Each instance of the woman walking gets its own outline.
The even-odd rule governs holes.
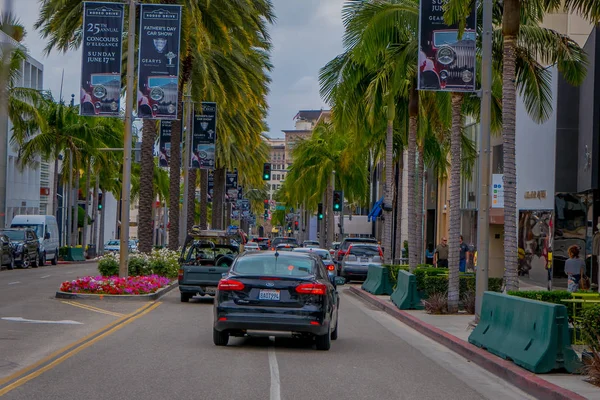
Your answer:
[[[569,247],[568,251],[569,259],[565,262],[565,266],[564,270],[568,277],[568,292],[576,292],[579,288],[579,284],[581,277],[582,269],[585,268],[585,264],[584,260],[580,259],[579,256],[580,251],[579,246],[575,245]]]

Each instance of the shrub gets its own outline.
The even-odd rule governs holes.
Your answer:
[[[179,262],[178,264],[179,252],[173,251],[166,249],[161,249],[159,250],[153,250],[150,257],[149,262],[149,269],[151,273],[170,278],[174,278],[178,276]]]
[[[427,313],[432,314],[448,314],[448,301],[446,292],[440,292],[432,295],[426,300],[421,300],[424,306]]]
[[[475,306],[476,296],[474,291],[468,291],[462,295],[461,298],[463,307],[465,311],[469,314],[475,314]]]
[[[587,377],[587,381],[596,386],[600,386],[600,347],[595,347],[591,349],[592,357],[590,361],[584,364],[583,372]],[[600,337],[597,341],[600,342]]]
[[[64,246],[59,248],[59,257],[63,257],[67,255],[69,247],[68,246]]]
[[[150,259],[147,254],[141,253],[133,253],[129,255],[128,268],[128,276],[138,276],[147,275],[150,273],[149,269]]]
[[[405,271],[409,271],[409,266],[407,265],[391,265],[387,264],[382,266],[388,269],[389,273],[390,279],[394,287],[395,287],[397,282],[398,272],[401,269]]]
[[[598,343],[600,336],[600,305],[595,305],[595,306],[588,308],[583,312],[582,317],[581,328],[584,340],[592,347],[600,347],[600,343]]]
[[[437,293],[448,292],[448,275],[438,275],[436,276],[426,276],[424,279],[424,285],[422,291],[422,296],[427,297]],[[459,276],[459,292],[461,296],[470,291],[475,292],[476,284],[476,278],[472,275],[465,274]],[[488,278],[488,290],[491,291],[500,292],[502,285],[502,278]]]
[[[119,254],[115,253],[108,253],[99,259],[98,266],[98,270],[101,275],[105,277],[117,276],[119,273],[119,266],[120,262],[119,258]]]
[[[565,305],[561,300],[573,298],[570,292],[562,290],[556,290],[554,291],[509,291],[508,294],[519,297],[546,302]]]

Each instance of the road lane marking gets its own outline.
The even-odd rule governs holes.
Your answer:
[[[117,317],[122,317],[126,315],[124,314],[110,311],[99,308],[85,304],[80,303],[73,301],[61,301],[61,303],[62,303],[77,307],[91,311]]]
[[[6,321],[19,322],[31,323],[42,324],[57,324],[78,325],[82,325],[83,323],[75,321],[69,320],[50,321],[48,320],[39,320],[25,319],[21,317],[2,317],[1,319]]]
[[[46,357],[31,365],[10,375],[10,376],[0,379],[0,387],[5,384],[22,376],[39,367],[60,355],[82,344],[100,334],[122,323],[131,317],[150,308],[154,303],[148,303],[129,314],[93,332],[79,340],[52,353]]]
[[[40,279],[44,279],[49,277],[52,275],[47,275],[40,277]]]
[[[1,389],[0,390],[0,397],[18,387],[37,377],[87,348],[115,332],[119,330],[123,327],[140,318],[153,310],[159,306],[162,302],[158,302],[153,304],[143,311],[134,316],[129,317],[121,323],[106,331],[93,339],[83,343],[45,366],[23,377]]]
[[[268,349],[268,355],[270,371],[271,382],[270,389],[270,400],[281,400],[280,383],[280,378],[278,364],[275,352],[275,348],[271,345]]]
[[[19,281],[15,281],[17,282],[11,282],[7,284],[9,285],[19,284],[21,282]]]

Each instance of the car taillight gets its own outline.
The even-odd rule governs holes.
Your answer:
[[[314,283],[305,283],[307,284],[302,284],[296,287],[296,292],[302,294],[325,295],[327,290],[327,288],[324,284]]]
[[[383,259],[384,255],[383,256],[383,252],[381,248],[379,248],[379,254],[382,259]]]
[[[179,281],[183,280],[184,272],[184,270],[183,269],[179,269],[178,272],[178,279]]]
[[[335,269],[334,265],[330,265],[332,264],[328,265],[327,264],[327,269],[330,271],[334,271]]]
[[[229,279],[224,279],[219,282],[218,286],[218,290],[225,291],[239,291],[243,290],[245,286],[244,285],[243,283],[235,280]]]

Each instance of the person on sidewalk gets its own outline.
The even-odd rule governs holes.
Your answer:
[[[433,265],[434,259],[434,255],[435,253],[433,243],[429,242],[425,252],[426,264],[429,265]]]
[[[568,277],[568,292],[576,292],[579,288],[579,282],[581,278],[581,270],[585,268],[585,264],[584,260],[580,259],[579,256],[580,251],[579,246],[573,245],[568,248],[568,252],[569,258],[565,263],[564,271]]]
[[[447,243],[447,239],[443,236],[441,243],[436,247],[434,255],[434,266],[442,268],[448,268],[448,261],[449,249]]]
[[[461,234],[460,239],[460,252],[459,271],[462,272],[466,272],[466,265],[467,261],[470,257],[470,255],[469,246],[463,242],[463,237]]]

